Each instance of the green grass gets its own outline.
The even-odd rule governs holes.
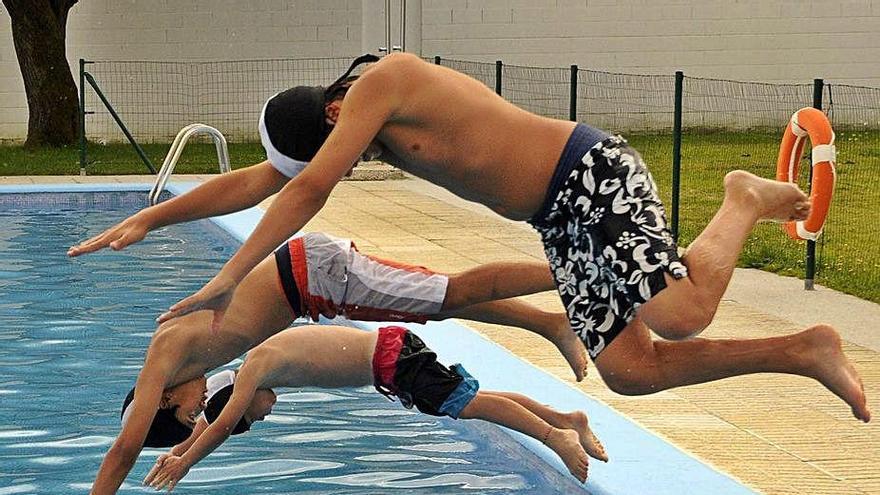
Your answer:
[[[80,155],[78,147],[28,150],[18,146],[0,146],[0,175],[78,175],[80,170]],[[150,174],[149,170],[133,149],[128,143],[116,143],[105,145],[90,143],[87,152],[87,175],[111,175]],[[175,168],[175,174],[192,174],[217,173],[219,165],[214,145],[210,143],[190,142],[185,148]],[[260,143],[229,143],[228,148],[232,168],[238,168],[265,161],[265,153]],[[156,169],[160,168],[170,144],[143,144],[142,148]]]
[[[876,302],[880,302],[880,245],[876,238],[880,223],[880,131],[838,131],[838,178],[833,205],[818,247],[817,283]],[[729,132],[691,130],[683,137],[680,224],[681,245],[687,245],[703,229],[719,206],[723,196],[722,179],[728,171],[741,168],[767,178],[774,177],[780,133],[767,131]],[[751,235],[739,260],[739,265],[803,278],[805,244],[790,239],[777,224],[759,224]],[[0,175],[73,175],[79,173],[79,149],[74,147],[65,149],[28,151],[12,146],[0,146]],[[629,134],[628,139],[641,153],[650,167],[667,208],[671,207],[671,134]],[[122,174],[142,174],[149,173],[131,147],[127,144],[89,145],[87,173],[91,175]],[[217,169],[216,151],[211,143],[193,142],[187,146],[176,169],[175,173],[215,173]],[[264,151],[258,143],[229,144],[229,151],[233,169],[264,161]],[[168,148],[168,144],[146,144],[143,148],[158,169]],[[802,164],[802,187],[806,187],[808,161]]]
[[[880,223],[880,131],[850,131],[838,129],[837,144],[838,151],[837,180],[834,198],[824,232],[817,247],[817,283],[876,302],[880,302],[880,244],[876,239]],[[717,209],[723,197],[722,179],[727,172],[736,169],[744,169],[763,177],[774,178],[780,132],[696,132],[690,131],[682,139],[682,173],[680,197],[680,245],[687,245],[700,233]],[[756,227],[745,246],[738,266],[757,268],[789,276],[805,277],[805,242],[791,240],[778,224],[762,223]],[[639,150],[648,164],[667,207],[671,207],[671,135],[636,134],[627,136],[631,144]],[[801,164],[801,188],[807,189],[809,161]]]

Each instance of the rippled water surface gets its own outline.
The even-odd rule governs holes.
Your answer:
[[[71,260],[64,255],[68,246],[95,234],[144,206],[145,193],[79,193],[75,194],[0,194],[0,494],[87,493],[105,452],[119,431],[119,413],[124,396],[134,382],[154,327],[153,319],[167,306],[202,286],[234,251],[236,242],[207,221],[160,229],[141,243],[121,252],[105,251]],[[311,389],[282,389],[274,413],[247,434],[233,438],[191,471],[174,492],[223,494],[282,493],[568,493],[573,484],[495,428],[472,421],[455,421],[418,414],[388,401],[370,388],[333,390]],[[160,450],[146,449],[120,493],[148,492],[139,485]]]

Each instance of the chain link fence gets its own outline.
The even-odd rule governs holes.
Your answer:
[[[703,230],[723,199],[723,177],[733,169],[745,169],[763,177],[774,178],[779,144],[786,123],[795,110],[820,103],[837,131],[838,173],[835,197],[823,236],[817,242],[816,277],[818,283],[880,302],[880,244],[874,240],[880,215],[880,89],[832,84],[822,86],[820,101],[816,101],[815,84],[771,84],[678,76],[681,90],[677,93],[676,75],[623,74],[571,68],[543,68],[436,58],[426,59],[474,77],[518,106],[542,116],[580,121],[625,136],[647,161],[678,232],[681,245],[687,245]],[[257,120],[263,104],[273,93],[297,85],[327,85],[351,63],[349,58],[329,59],[267,60],[224,62],[90,62],[85,66],[139,143],[156,143],[154,148],[143,146],[156,164],[180,127],[198,121],[218,128],[233,143],[258,143]],[[758,224],[745,246],[739,264],[803,277],[805,272],[805,244],[789,239],[778,224]],[[93,91],[86,91],[85,110],[96,112],[87,116],[86,135],[91,142],[124,141],[122,133]],[[808,191],[809,149],[802,159],[800,186]],[[680,162],[680,174],[674,179],[675,164]],[[676,135],[676,118],[680,119],[681,133]],[[252,154],[260,155],[259,145],[253,146]],[[245,161],[253,163],[263,158],[249,157]],[[676,138],[682,144],[677,155]]]
[[[328,85],[347,69],[351,58],[331,58],[333,59],[255,60],[220,62],[152,62],[134,61],[88,62],[86,67],[123,121],[139,143],[169,143],[182,127],[193,122],[200,122],[218,128],[231,142],[258,141],[257,121],[263,105],[268,98],[279,91],[298,85]],[[114,142],[126,139],[94,91],[86,91],[85,109],[96,113],[87,116],[86,135],[89,140]]]

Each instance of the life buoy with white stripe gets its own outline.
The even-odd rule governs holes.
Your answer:
[[[814,108],[803,108],[793,114],[786,128],[781,144],[777,163],[776,180],[797,184],[799,164],[805,142],[805,137],[809,137],[812,147],[812,174],[810,198],[811,202],[811,212],[805,221],[794,221],[785,223],[784,228],[791,238],[798,240],[816,240],[822,231],[831,202],[836,178],[835,164],[836,158],[836,150],[834,144],[835,135],[829,121],[823,112]]]

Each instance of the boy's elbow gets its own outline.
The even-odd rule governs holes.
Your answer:
[[[107,459],[112,461],[117,465],[130,467],[134,465],[141,450],[141,448],[133,444],[116,442],[110,449],[107,454]]]
[[[285,200],[295,202],[306,208],[312,208],[316,211],[320,209],[326,203],[334,184],[327,184],[323,181],[314,180],[307,177],[297,177],[286,186],[282,192],[286,196]]]

